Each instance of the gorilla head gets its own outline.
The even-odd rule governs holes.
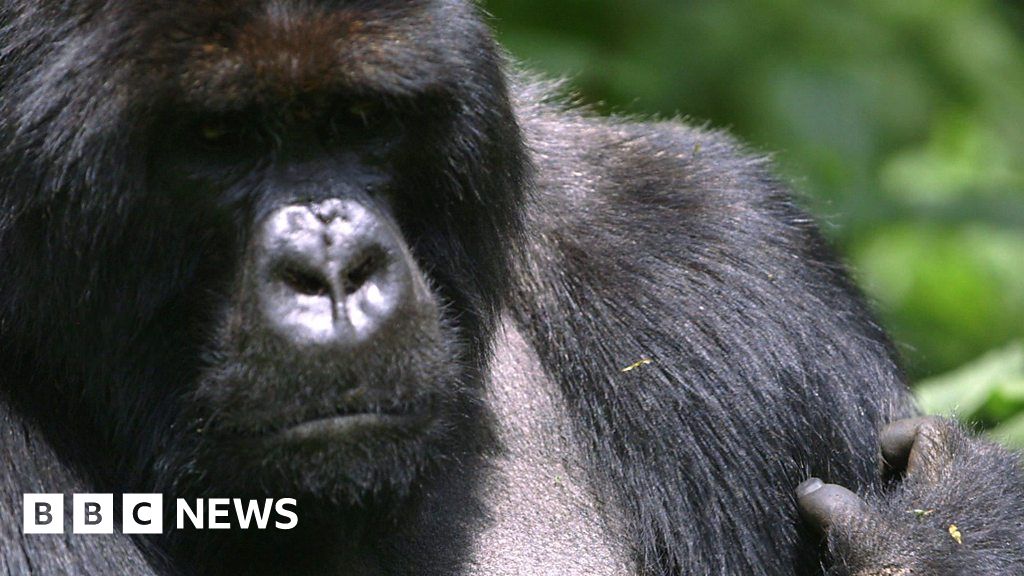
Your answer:
[[[2,242],[5,354],[23,376],[16,396],[51,429],[59,444],[112,490],[160,490],[179,495],[293,494],[351,504],[380,493],[401,495],[471,420],[477,369],[508,274],[508,244],[516,235],[523,164],[520,140],[491,37],[466,3],[437,1],[311,2],[256,0],[138,2],[45,3],[5,9],[5,58],[19,63],[16,74],[4,67],[4,185]]]

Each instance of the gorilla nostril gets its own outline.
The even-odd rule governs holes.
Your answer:
[[[296,293],[308,296],[316,296],[321,297],[330,295],[330,287],[327,281],[317,273],[291,266],[286,266],[280,270],[279,276],[283,283]]]
[[[386,263],[386,256],[380,249],[374,249],[364,253],[361,257],[344,275],[344,290],[346,295],[351,295],[355,293],[379,270],[383,268]]]

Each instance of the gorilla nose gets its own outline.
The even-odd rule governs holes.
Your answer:
[[[333,199],[315,204],[286,206],[272,213],[261,228],[256,249],[258,280],[257,292],[264,319],[277,332],[296,344],[325,344],[352,345],[368,341],[388,325],[389,321],[417,299],[411,257],[404,249],[396,233],[385,220],[359,203]]]

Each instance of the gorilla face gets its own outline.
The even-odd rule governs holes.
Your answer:
[[[346,35],[339,29],[319,51],[286,43],[253,46],[252,29],[261,30],[272,42],[276,35],[323,35],[318,18],[337,19],[350,27],[354,21],[324,7],[310,12],[259,13],[186,64],[179,77],[190,81],[156,138],[152,184],[162,197],[185,199],[217,215],[231,214],[236,263],[212,318],[214,337],[201,344],[205,356],[197,386],[188,392],[174,427],[188,432],[158,465],[160,470],[187,471],[187,476],[161,479],[190,489],[293,493],[353,503],[380,492],[402,494],[421,470],[446,453],[471,409],[476,378],[467,367],[479,360],[457,343],[463,333],[482,346],[487,301],[495,291],[483,288],[471,261],[492,262],[493,281],[501,277],[501,256],[475,260],[468,239],[497,245],[505,230],[504,200],[491,198],[465,177],[477,167],[438,160],[427,148],[451,149],[454,140],[473,154],[487,149],[480,135],[459,133],[474,94],[430,76],[404,51],[374,68],[335,78],[332,67],[308,72],[330,77],[307,77],[302,66],[319,67]],[[408,33],[402,13],[378,14],[381,35]],[[380,73],[409,65],[403,85],[377,84]],[[334,66],[343,72],[366,64],[360,56],[338,52]],[[280,58],[298,59],[299,72],[290,73],[275,68]],[[245,94],[254,74],[265,83],[268,91]],[[222,71],[240,63],[251,68],[233,78]],[[459,58],[450,50],[431,53],[431,57]],[[441,31],[417,32],[436,39]],[[437,9],[425,2],[414,11]],[[487,92],[504,91],[502,86],[489,85]]]
[[[189,2],[137,0],[108,11],[99,3],[49,8],[59,18],[90,21],[60,42],[31,37],[8,43],[26,49],[26,77],[50,79],[44,71],[71,57],[81,69],[50,85],[11,85],[2,112],[35,127],[4,154],[6,188],[36,191],[3,203],[4,213],[19,214],[3,230],[18,240],[1,243],[12,273],[40,290],[15,302],[7,318],[31,318],[37,329],[22,332],[9,350],[40,385],[26,405],[63,414],[76,433],[69,452],[96,454],[86,466],[111,489],[164,491],[178,495],[290,494],[354,504],[381,492],[402,495],[421,471],[442,458],[472,419],[478,368],[508,274],[509,246],[518,233],[524,155],[494,46],[470,5],[443,1],[342,3],[248,0]],[[70,350],[66,357],[36,360],[17,350]],[[92,114],[67,117],[68,108]]]
[[[460,413],[470,397],[460,367],[466,359],[455,346],[457,325],[441,317],[443,296],[424,275],[394,214],[406,187],[399,173],[402,154],[409,154],[413,121],[401,122],[402,109],[380,97],[358,101],[304,98],[269,105],[245,102],[243,112],[186,112],[171,120],[167,140],[158,142],[156,185],[172,197],[203,197],[227,204],[208,208],[213,211],[240,210],[246,215],[233,225],[239,236],[235,270],[215,314],[216,336],[203,345],[209,360],[176,425],[195,434],[182,440],[188,451],[169,451],[168,470],[197,470],[202,477],[219,479],[200,490],[287,493],[353,501],[382,490],[401,493],[450,436],[452,413]],[[442,129],[422,124],[420,130]]]

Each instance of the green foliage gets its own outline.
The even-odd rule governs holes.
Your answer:
[[[988,0],[773,0],[483,0],[506,47],[530,68],[569,78],[573,87],[600,111],[665,116],[680,114],[729,129],[762,150],[774,151],[782,170],[806,196],[809,207],[826,220],[826,230],[843,251],[903,351],[911,377],[918,379],[953,370],[981,356],[985,358],[926,386],[944,382],[954,402],[929,406],[944,410],[960,402],[959,415],[976,419],[1024,441],[1024,404],[1011,401],[1004,385],[991,388],[971,371],[992,361],[987,354],[1024,337],[1024,13],[1017,3]]]
[[[999,350],[991,352],[976,361],[947,374],[920,382],[917,389],[921,407],[929,413],[955,416],[989,428],[992,436],[1016,446],[1024,448],[1024,342],[1017,342]]]

